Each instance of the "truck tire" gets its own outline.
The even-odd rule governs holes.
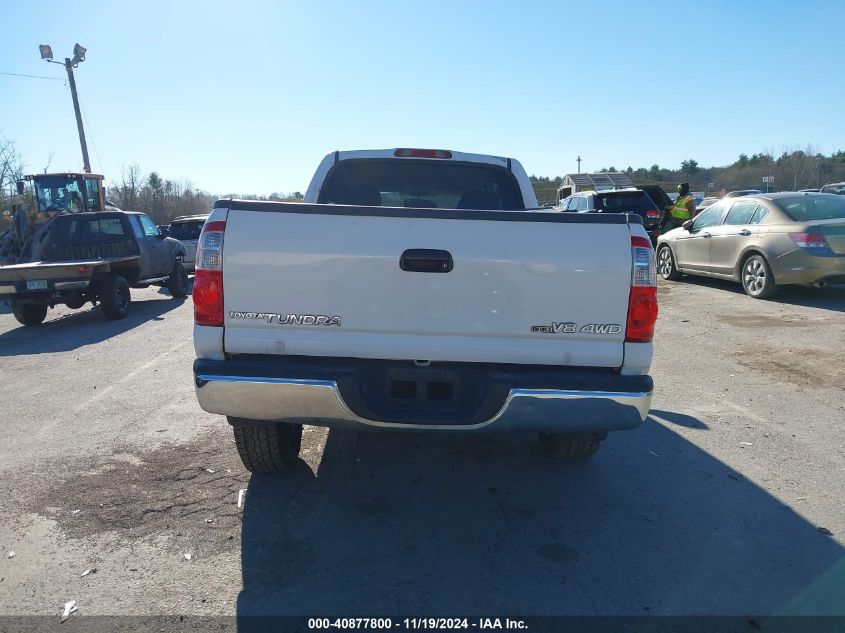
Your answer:
[[[657,265],[658,271],[665,280],[676,281],[681,279],[682,273],[677,269],[673,254],[670,247],[664,244],[659,249],[657,253]]]
[[[176,262],[168,280],[166,285],[171,295],[176,298],[183,298],[187,296],[188,292],[188,276],[184,267],[180,262]]]
[[[538,437],[541,445],[552,457],[560,459],[585,459],[595,455],[601,443],[606,437],[608,433],[577,433],[571,434],[549,433],[539,433]]]
[[[13,302],[12,307],[13,313],[17,321],[23,325],[28,326],[33,326],[40,325],[46,317],[48,306],[44,305]]]
[[[85,304],[87,300],[82,297],[75,297],[65,301],[65,305],[70,309],[81,309]]]
[[[127,282],[122,276],[116,275],[110,275],[103,282],[99,290],[98,294],[101,310],[108,319],[113,320],[123,319],[128,315],[131,303],[131,298],[129,286]]]
[[[249,472],[269,474],[282,472],[297,461],[302,439],[302,425],[279,422],[275,423],[252,424],[233,418],[228,419],[233,425],[234,437],[238,452],[245,467]]]

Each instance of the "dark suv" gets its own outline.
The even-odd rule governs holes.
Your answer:
[[[654,243],[660,233],[660,223],[662,211],[646,192],[639,189],[626,189],[599,191],[584,191],[573,194],[562,201],[559,207],[561,211],[583,213],[616,213],[635,214],[641,216],[645,228]]]

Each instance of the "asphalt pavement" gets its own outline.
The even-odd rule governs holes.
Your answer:
[[[344,615],[515,614],[845,614],[845,360],[845,288],[789,289],[776,301],[753,301],[731,283],[704,280],[659,284],[660,311],[653,369],[656,387],[651,415],[639,430],[612,434],[592,461],[569,463],[547,459],[531,435],[430,435],[333,431],[306,426],[301,463],[284,477],[251,476],[241,467],[227,422],[198,408],[192,386],[192,299],[177,300],[156,289],[134,290],[132,314],[124,321],[106,321],[98,309],[54,309],[40,328],[23,328],[5,311],[0,318],[0,614],[58,614],[66,600],[76,600],[80,614],[340,614]],[[243,510],[237,506],[241,489],[247,490]]]

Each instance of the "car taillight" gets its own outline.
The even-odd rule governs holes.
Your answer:
[[[796,245],[802,248],[815,249],[830,249],[829,245],[824,235],[816,233],[799,232],[788,233],[789,236]]]
[[[658,307],[656,293],[656,272],[651,241],[647,238],[632,235],[631,239],[632,255],[632,274],[628,310],[625,341],[639,343],[653,341],[654,329],[658,314]]]
[[[658,210],[652,209],[650,209],[646,211],[646,217],[650,219],[659,219],[661,214]]]
[[[447,150],[427,149],[399,148],[395,150],[394,155],[396,157],[436,158],[439,159],[452,159],[452,152]]]
[[[195,320],[196,325],[215,326],[223,326],[223,302],[222,253],[225,228],[225,221],[213,221],[205,224],[201,232],[197,245],[195,275],[193,290],[193,296]]]

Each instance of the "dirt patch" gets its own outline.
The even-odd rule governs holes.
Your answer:
[[[60,480],[45,488],[43,494],[30,498],[28,511],[54,519],[69,538],[87,538],[94,534],[113,531],[130,540],[155,535],[190,536],[195,545],[203,544],[206,551],[224,551],[229,541],[239,537],[241,512],[237,507],[238,490],[246,487],[249,476],[241,464],[229,434],[221,431],[203,436],[198,442],[187,445],[169,445],[146,453],[124,448],[117,449],[112,457],[99,463],[79,463],[77,467],[62,464]]]
[[[731,314],[727,315],[717,315],[719,321],[727,325],[743,328],[793,327],[804,327],[817,325],[817,322],[800,317],[792,316],[768,316],[756,314]]]
[[[795,385],[807,388],[831,388],[841,390],[845,389],[845,367],[840,353],[814,349],[795,349],[786,351],[762,346],[737,351],[734,356],[739,364],[766,375],[781,383]]]

